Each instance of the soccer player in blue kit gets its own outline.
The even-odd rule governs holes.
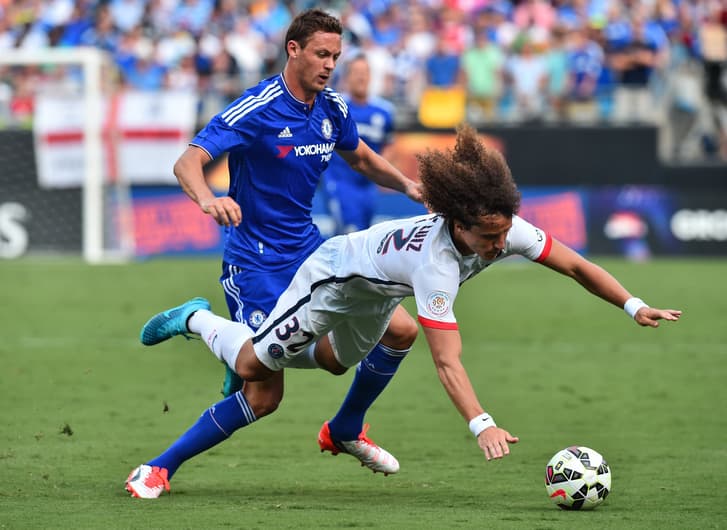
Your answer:
[[[253,86],[214,118],[192,140],[173,168],[184,192],[220,224],[228,227],[224,246],[222,283],[231,318],[256,328],[261,325],[300,265],[324,241],[311,217],[312,200],[321,175],[326,168],[335,149],[354,169],[381,185],[406,193],[412,200],[421,201],[420,184],[406,177],[359,138],[356,125],[343,98],[327,86],[341,52],[343,27],[339,20],[320,9],[311,9],[298,14],[290,24],[285,39],[287,59],[283,72]],[[226,398],[207,409],[193,426],[158,456],[132,470],[125,487],[135,497],[157,497],[183,462],[223,441],[235,431],[276,410],[283,396],[283,371],[265,381],[244,383],[229,368],[223,391]],[[388,383],[413,343],[418,331],[416,322],[402,307],[398,307],[383,338],[360,364],[351,387],[336,417],[323,425],[318,437],[321,450],[351,454],[375,472],[394,473],[400,468],[395,458],[368,438],[363,420],[366,411]],[[216,197],[204,180],[203,165],[227,151],[231,186],[226,197]]]
[[[329,211],[336,221],[336,234],[342,234],[365,229],[371,225],[375,211],[378,193],[376,184],[350,167],[341,156],[334,154],[323,176]],[[359,135],[376,153],[385,154],[384,150],[391,142],[394,129],[394,106],[383,98],[369,97],[370,69],[366,56],[361,53],[348,60],[345,66],[345,92],[343,96],[350,113],[357,125]]]

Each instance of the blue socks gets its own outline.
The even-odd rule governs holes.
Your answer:
[[[329,423],[332,439],[345,441],[357,439],[362,429],[365,414],[371,405],[381,393],[395,374],[397,369],[409,350],[394,350],[379,343],[369,353],[366,358],[359,363],[352,384],[346,397],[335,417]]]
[[[207,450],[225,440],[237,430],[253,422],[257,419],[241,390],[208,408],[193,426],[182,435],[164,452],[146,464],[166,468],[170,479],[183,463],[198,454]],[[331,434],[335,440],[356,440],[361,432],[365,414],[371,405],[386,387],[409,350],[394,350],[378,343],[357,368],[353,382],[346,397],[337,414],[329,423]]]
[[[193,426],[181,436],[163,453],[146,464],[150,465],[167,468],[170,479],[183,462],[225,440],[235,431],[253,422],[257,419],[241,390],[208,408]]]

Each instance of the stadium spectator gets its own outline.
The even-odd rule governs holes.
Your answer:
[[[481,404],[462,362],[462,342],[453,308],[461,285],[491,265],[511,256],[524,256],[576,281],[585,289],[623,310],[641,326],[658,327],[659,320],[678,321],[682,311],[652,308],[626,290],[612,275],[517,215],[521,197],[502,154],[481,144],[474,128],[460,127],[455,149],[444,152],[432,150],[418,156],[425,200],[434,214],[380,223],[365,231],[329,239],[306,260],[278,300],[267,322],[255,332],[243,323],[230,321],[211,313],[209,302],[200,297],[153,316],[142,328],[141,341],[150,346],[180,334],[197,333],[218,359],[226,364],[247,380],[266,380],[288,368],[321,368],[338,376],[361,361],[383,335],[386,325],[402,299],[412,296],[440,381],[449,397],[469,427],[487,460],[503,458],[519,439],[497,425]],[[141,466],[129,477],[129,488],[144,497],[158,497],[169,486],[164,469]],[[353,453],[360,440],[331,446],[334,452]],[[217,429],[230,429],[221,418]]]
[[[656,0],[654,7],[654,19],[658,24],[667,36],[680,31],[679,11],[676,3],[671,0]]]
[[[376,184],[350,167],[340,155],[334,153],[328,167],[323,175],[324,187],[329,211],[336,224],[335,233],[342,234],[368,228],[371,224],[375,213],[378,191]],[[371,98],[369,94],[370,72],[368,59],[363,55],[359,55],[346,62],[343,88],[346,92],[343,96],[349,111],[356,124],[360,138],[376,152],[386,156],[385,149],[391,144],[394,127],[394,108],[390,102],[381,98]]]
[[[401,26],[398,7],[392,3],[378,13],[373,16],[373,22],[371,26],[370,38],[376,45],[386,48],[390,48],[396,46],[401,40],[403,36],[403,31]]]
[[[424,65],[427,59],[433,52],[437,42],[432,25],[430,11],[422,5],[411,6],[408,18],[408,25],[394,59],[395,83],[393,98],[397,103],[401,103],[408,109],[417,109],[423,91],[426,85],[426,79]]]
[[[589,37],[586,28],[578,27],[570,31],[568,36],[570,53],[568,62],[569,68],[569,88],[567,106],[568,119],[578,122],[593,122],[599,118],[599,110],[597,96],[598,85],[605,59],[602,47]]]
[[[670,62],[668,68],[666,110],[667,126],[662,129],[662,153],[666,158],[681,159],[687,158],[686,153],[690,147],[686,141],[696,122],[699,110],[702,106],[703,94],[701,83],[701,66],[692,53],[692,35],[688,28],[692,27],[688,21],[691,16],[690,11],[683,8],[677,10],[677,17],[680,19],[675,29],[669,32],[670,47],[669,54]],[[702,147],[692,150],[697,153]]]
[[[22,27],[19,32],[17,46],[26,50],[35,50],[57,45],[60,35],[59,30],[71,16],[73,9],[73,3],[67,0],[54,0],[50,2],[31,2],[25,3],[21,2],[16,13],[22,12]]]
[[[547,64],[542,54],[538,52],[529,35],[524,32],[515,42],[513,46],[513,53],[508,60],[506,65],[507,79],[512,91],[513,103],[511,118],[518,121],[539,119],[543,118],[545,111],[545,97],[547,82]]]
[[[481,29],[476,35],[474,45],[465,50],[461,59],[467,94],[468,116],[470,122],[478,123],[484,121],[499,120],[499,104],[503,91],[504,78],[505,54],[501,48],[495,43],[494,38],[486,29]]]
[[[268,47],[266,36],[253,25],[248,17],[239,17],[233,31],[226,34],[223,39],[225,49],[233,56],[241,71],[243,85],[248,86],[265,74],[264,70],[268,53],[266,48]]]
[[[404,49],[410,54],[418,59],[422,65],[426,58],[432,54],[436,48],[437,40],[431,22],[431,15],[422,5],[413,6],[408,18],[408,25],[406,33],[402,37],[402,44]]]
[[[465,11],[448,5],[444,3],[439,10],[437,32],[439,41],[442,41],[442,48],[453,54],[460,55],[472,40],[472,32],[469,24],[470,20],[465,15]]]
[[[567,116],[566,109],[566,101],[568,90],[568,52],[565,41],[566,30],[560,26],[555,26],[552,31],[551,37],[545,46],[544,57],[546,68],[547,85],[546,96],[548,100],[546,119],[565,120]]]
[[[113,55],[113,59],[119,71],[122,75],[131,70],[136,62],[139,51],[148,46],[147,39],[144,34],[142,26],[137,26],[134,30],[125,33],[121,35]]]
[[[145,34],[154,37],[168,34],[185,29],[174,26],[174,21],[173,14],[180,0],[169,1],[167,0],[148,0],[142,21],[142,25]]]
[[[607,50],[606,56],[616,78],[616,85],[614,95],[613,120],[618,123],[634,122],[651,123],[655,120],[654,109],[655,103],[651,87],[651,79],[658,60],[656,46],[647,39],[645,21],[634,18],[631,23],[629,37],[623,45],[613,50]]]
[[[141,39],[136,47],[134,60],[130,63],[128,68],[124,72],[124,82],[128,88],[143,91],[158,91],[167,86],[167,68],[156,59],[156,44],[148,39]]]
[[[195,93],[199,88],[199,77],[195,66],[194,57],[191,53],[181,57],[175,67],[170,69],[167,74],[166,85],[168,89],[175,91],[191,92]]]
[[[365,54],[369,61],[371,80],[369,90],[371,97],[382,97],[388,99],[392,99],[396,84],[396,79],[394,51],[384,46],[379,45],[372,39],[368,37],[364,37],[361,41],[359,52]]]
[[[236,59],[226,49],[222,49],[212,57],[209,85],[213,93],[219,95],[224,105],[236,99],[240,91],[240,82],[242,75]]]
[[[14,49],[17,41],[17,28],[11,24],[9,18],[5,16],[1,16],[5,13],[0,13],[0,50],[9,50]]]
[[[614,51],[622,49],[629,43],[631,26],[628,16],[625,12],[624,7],[620,2],[611,2],[606,13],[606,19],[602,29],[604,44],[607,50]]]
[[[727,6],[722,2],[715,0],[711,0],[706,3],[704,17],[698,28],[698,39],[704,70],[704,87],[706,98],[710,105],[709,116],[714,132],[712,143],[709,150],[727,160],[727,89],[725,85],[724,74],[727,63]]]
[[[171,13],[171,26],[178,29],[188,31],[194,35],[200,35],[208,23],[211,18],[213,10],[213,4],[212,0],[179,0]]]
[[[272,43],[280,42],[282,39],[288,26],[292,19],[291,11],[292,5],[288,2],[272,0],[258,0],[251,3],[249,12],[254,24],[268,39]]]
[[[458,52],[444,35],[439,34],[437,40],[437,45],[434,51],[425,62],[427,86],[439,88],[451,88],[462,84],[462,76],[460,56]]]
[[[420,185],[406,177],[358,138],[357,127],[341,96],[326,87],[341,53],[343,27],[338,19],[316,8],[300,13],[291,23],[285,38],[286,65],[283,72],[251,88],[215,117],[199,132],[175,164],[174,171],[184,192],[207,214],[227,228],[221,281],[232,318],[256,328],[261,325],[301,263],[324,241],[311,218],[312,199],[322,173],[326,168],[332,152],[335,148],[347,162],[374,181],[420,200]],[[281,372],[264,382],[245,382],[228,369],[222,393],[227,397],[205,411],[197,422],[162,454],[131,472],[127,486],[134,496],[148,496],[145,487],[157,479],[166,482],[183,462],[225,440],[235,431],[276,410],[283,396],[284,381]],[[363,414],[389,382],[417,335],[417,324],[402,307],[397,309],[381,344],[377,344],[362,363],[339,413],[330,425],[328,442],[356,442],[357,458],[372,469],[392,473],[397,460],[363,435]],[[228,196],[216,197],[204,179],[203,166],[227,152],[230,184]]]
[[[156,57],[161,63],[169,68],[173,68],[181,61],[183,57],[194,56],[196,49],[196,42],[193,36],[187,31],[179,31],[154,38],[157,43]]]
[[[520,29],[511,21],[512,6],[510,2],[499,0],[487,5],[484,10],[489,19],[487,25],[494,34],[494,38],[498,45],[504,50],[510,50],[515,40],[520,33]]]
[[[116,26],[123,32],[128,32],[140,25],[144,16],[147,0],[111,0],[109,10],[111,17],[115,22]]]
[[[237,25],[241,20],[251,24],[249,12],[251,6],[247,2],[243,3],[233,0],[216,0],[207,27],[214,33],[218,35],[223,39],[235,34],[238,30]],[[263,32],[256,30],[256,34]]]
[[[464,83],[464,74],[461,68],[461,56],[454,48],[455,44],[451,38],[442,33],[437,33],[437,45],[434,52],[426,61],[425,66],[426,82],[418,104],[417,117],[419,123],[425,127],[434,128],[452,128],[466,119],[466,89]]]
[[[515,25],[522,31],[528,30],[532,27],[538,27],[549,31],[555,26],[557,18],[557,13],[551,2],[544,0],[525,0],[518,3],[514,8],[512,18]]]
[[[80,41],[80,45],[97,47],[112,54],[116,51],[123,34],[115,25],[111,13],[110,8],[108,4],[101,4],[96,7],[94,15],[93,25],[81,34]]]
[[[11,122],[20,127],[27,128],[31,128],[34,109],[35,105],[34,94],[34,88],[42,77],[38,67],[28,67],[24,70],[23,75],[17,77],[14,82],[13,92],[9,102],[9,111]]]
[[[593,4],[587,0],[564,0],[559,1],[555,4],[557,24],[572,29],[585,27],[590,19],[590,9]]]

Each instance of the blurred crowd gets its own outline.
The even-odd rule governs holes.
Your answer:
[[[199,123],[203,123],[246,88],[281,70],[285,60],[283,38],[292,16],[304,8],[320,7],[339,16],[346,29],[343,61],[354,53],[365,52],[372,67],[371,95],[385,97],[397,105],[399,127],[416,123],[424,96],[431,91],[462,96],[467,120],[478,125],[490,123],[553,122],[632,124],[656,124],[665,131],[667,156],[686,158],[706,155],[727,159],[727,0],[353,0],[347,1],[259,0],[0,0],[0,51],[15,48],[29,50],[57,47],[92,46],[107,50],[117,67],[119,86],[141,90],[194,90],[199,96]],[[47,66],[0,69],[0,118],[7,124],[25,124],[32,117],[33,94],[39,87],[71,85],[67,69]]]

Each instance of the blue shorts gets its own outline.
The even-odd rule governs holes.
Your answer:
[[[252,268],[248,268],[223,262],[220,282],[223,288],[231,319],[240,322],[244,322],[255,330],[260,326],[274,307],[279,297],[290,283],[295,273],[308,256],[301,256],[299,259],[282,268],[265,272]]]

